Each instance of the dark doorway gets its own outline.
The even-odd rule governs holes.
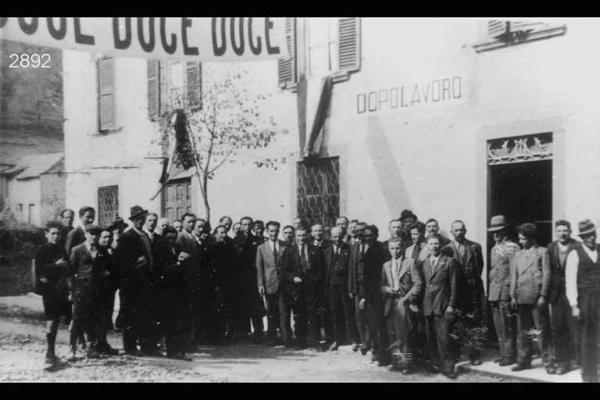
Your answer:
[[[504,214],[512,227],[511,238],[516,241],[515,229],[520,223],[533,222],[538,228],[538,242],[541,246],[545,246],[552,240],[552,160],[542,160],[544,161],[522,162],[509,164],[495,165],[489,167],[489,182],[490,190],[488,222],[492,215]]]

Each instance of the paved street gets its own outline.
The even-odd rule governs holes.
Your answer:
[[[57,354],[64,361],[53,371],[44,371],[43,366],[45,347],[43,325],[13,318],[0,320],[0,381],[17,382],[35,381],[40,382],[100,381],[119,382],[357,382],[453,382],[443,376],[422,373],[406,376],[392,370],[371,365],[369,355],[365,356],[352,352],[349,347],[343,347],[337,352],[320,353],[309,351],[288,350],[282,347],[270,347],[248,344],[204,348],[202,352],[193,354],[193,362],[178,361],[161,358],[140,358],[120,356],[89,360],[82,357],[74,362],[66,361],[68,353],[68,333],[64,327],[58,333]],[[472,373],[463,373],[455,382],[520,382],[516,379],[493,377]],[[120,335],[112,334],[110,338],[111,346],[121,349]]]

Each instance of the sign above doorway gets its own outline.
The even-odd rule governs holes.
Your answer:
[[[545,133],[543,134],[531,135],[509,138],[505,138],[494,140],[488,142],[488,165],[495,165],[543,160],[552,159],[553,153],[552,133]]]

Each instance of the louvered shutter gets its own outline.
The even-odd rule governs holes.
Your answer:
[[[293,83],[297,82],[296,61],[297,42],[296,31],[296,19],[288,17],[286,20],[286,41],[290,57],[291,58],[278,60],[278,66],[279,86],[284,86],[288,83]]]
[[[160,95],[159,70],[160,66],[159,61],[153,60],[148,60],[147,65],[148,96],[148,114],[151,119],[156,119],[160,114]]]
[[[491,20],[489,21],[488,22],[488,35],[492,37],[496,37],[500,36],[504,34],[508,31],[508,25],[507,21],[499,20]]]
[[[195,62],[187,62],[186,67],[186,100],[188,108],[192,110],[197,110],[202,108],[202,68],[201,63]]]
[[[115,128],[115,109],[114,86],[114,58],[103,58],[98,61],[99,108],[99,127],[101,131],[107,130]]]
[[[159,114],[162,115],[170,111],[171,105],[170,99],[169,70],[169,65],[168,61],[160,61],[159,64]]]
[[[339,71],[356,71],[360,69],[360,47],[359,18],[340,18],[338,28],[338,53]]]

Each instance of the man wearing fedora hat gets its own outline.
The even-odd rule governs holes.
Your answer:
[[[579,222],[579,236],[584,243],[569,253],[567,257],[565,274],[566,294],[574,317],[579,320],[581,327],[581,355],[582,377],[584,382],[600,382],[598,371],[600,351],[599,352],[600,340],[600,261],[598,257],[598,246],[596,242],[596,226],[590,219]]]
[[[513,364],[516,358],[516,321],[510,309],[510,263],[515,253],[519,250],[519,246],[508,239],[506,219],[503,215],[496,215],[491,218],[490,225],[487,232],[492,233],[495,244],[491,251],[490,259],[491,263],[489,274],[489,278],[488,301],[491,307],[494,326],[498,339],[500,353],[500,357],[496,361],[502,366]]]
[[[116,257],[120,265],[121,275],[120,273],[122,293],[120,293],[124,317],[123,324],[123,345],[126,353],[134,355],[140,355],[136,345],[144,345],[145,333],[151,331],[151,322],[148,298],[151,292],[151,284],[150,277],[153,267],[153,258],[149,237],[142,231],[148,211],[137,205],[130,208],[130,218],[132,222],[132,228],[124,233],[119,239],[116,251]]]
[[[531,368],[531,361],[533,350],[533,341],[536,334],[539,348],[545,366],[548,367],[549,361],[547,337],[547,301],[550,283],[550,272],[548,252],[545,247],[540,246],[536,243],[537,229],[533,223],[524,223],[518,227],[519,242],[522,247],[514,256],[510,265],[511,279],[510,293],[511,297],[511,305],[517,312],[517,365],[512,368],[513,372]],[[534,327],[539,333],[533,333]]]

